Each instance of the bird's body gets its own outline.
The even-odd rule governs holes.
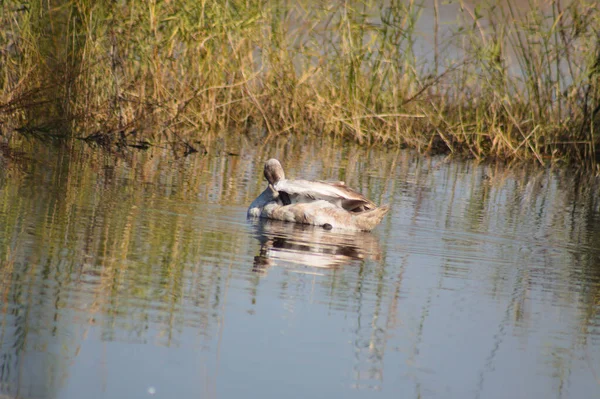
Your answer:
[[[286,179],[283,169],[278,160],[274,159],[270,159],[265,164],[265,169],[264,173],[267,180],[281,196],[282,200],[285,205],[300,203],[308,203],[318,200],[324,200],[348,211],[353,212],[360,212],[377,208],[374,203],[359,193],[344,184],[344,182],[332,182],[300,180],[292,180]]]
[[[348,187],[342,182],[333,182],[298,180],[286,180],[282,165],[275,159],[270,159],[265,163],[264,174],[269,184],[267,188],[250,206],[248,210],[248,217],[261,217],[298,223],[310,224],[330,228],[370,231],[378,224],[389,210],[387,206],[378,207],[363,195]]]
[[[344,209],[324,200],[315,200],[311,202],[296,203],[284,205],[276,191],[269,185],[258,198],[253,201],[248,210],[248,217],[259,217],[291,222],[314,225],[323,227],[327,229],[339,229],[361,231],[369,231],[378,225],[389,209],[386,205],[373,209],[360,212],[352,212]]]

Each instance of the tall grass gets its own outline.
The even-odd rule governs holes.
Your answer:
[[[409,146],[424,151],[447,151],[481,158],[534,159],[541,163],[564,161],[595,166],[599,142],[595,128],[599,119],[600,13],[594,1],[574,0],[570,2],[531,0],[526,7],[516,0],[488,1],[475,7],[463,2],[448,35],[440,34],[439,0],[424,2],[390,0],[384,3],[365,1],[309,2],[231,0],[224,2],[177,0],[140,2],[76,0],[19,2],[3,1],[0,22],[0,113],[3,131],[15,130],[31,134],[86,138],[109,145],[149,145],[161,143],[183,143],[191,152],[218,135],[231,132],[265,140],[284,134],[344,136],[362,143]],[[425,30],[417,28],[425,12],[435,17]],[[433,57],[419,49],[426,38],[431,38]]]

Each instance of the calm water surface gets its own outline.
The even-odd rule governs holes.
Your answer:
[[[484,165],[392,152],[285,142],[257,148],[243,144],[177,159],[164,152],[112,155],[80,148],[63,149],[24,143],[22,154],[0,151],[0,398],[374,398],[600,398],[600,181],[565,171]],[[390,203],[391,211],[374,233],[352,234],[290,224],[246,221],[246,207],[263,188],[262,162],[272,156],[281,158],[291,177],[342,179],[379,203]]]

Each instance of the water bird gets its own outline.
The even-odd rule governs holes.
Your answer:
[[[275,159],[269,159],[264,165],[264,174],[269,186],[251,203],[247,213],[248,217],[260,217],[278,220],[321,226],[327,229],[336,228],[350,230],[370,231],[379,224],[390,208],[386,205],[379,207],[361,194],[348,187],[342,182],[333,182],[298,180],[288,180],[279,161]]]

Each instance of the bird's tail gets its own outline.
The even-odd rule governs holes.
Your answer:
[[[389,205],[383,205],[383,206],[367,211],[359,213],[353,216],[355,217],[357,226],[362,230],[366,231],[370,231],[378,225],[386,214],[388,213],[389,209]]]

